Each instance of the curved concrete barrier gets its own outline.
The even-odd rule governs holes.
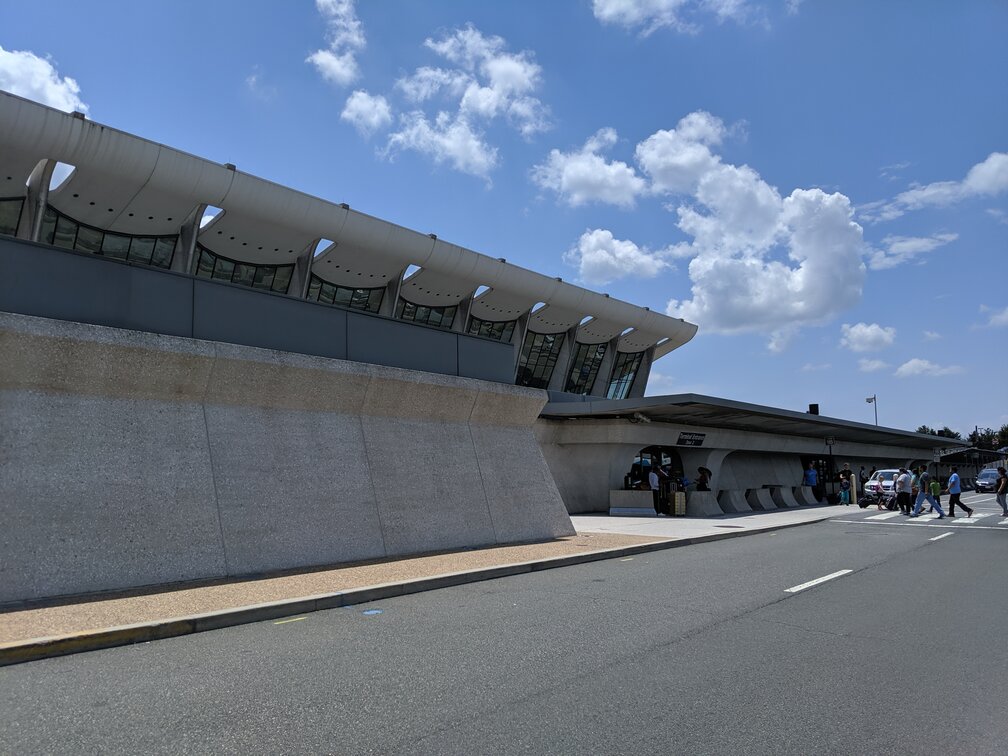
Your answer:
[[[772,499],[777,506],[783,508],[795,508],[799,507],[799,503],[794,497],[790,488],[777,486],[770,489]]]
[[[733,489],[735,490],[722,490],[718,495],[718,502],[722,510],[728,514],[753,512],[752,508],[746,499],[744,490]]]
[[[798,486],[793,489],[794,496],[800,505],[814,505],[818,503],[810,486]]]
[[[754,510],[776,511],[778,508],[772,499],[770,490],[765,488],[760,488],[756,489],[749,489],[746,495],[746,500]]]
[[[686,506],[686,512],[687,516],[703,517],[720,516],[723,512],[713,491],[687,491]]]

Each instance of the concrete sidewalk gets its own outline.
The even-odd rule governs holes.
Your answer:
[[[170,587],[159,586],[150,591],[72,598],[0,612],[0,665],[180,635],[232,625],[290,616],[471,582],[727,538],[815,522],[843,514],[845,507],[814,507],[703,519],[671,518],[632,518],[578,515],[571,517],[578,535],[549,542],[485,548],[328,568],[262,578]]]

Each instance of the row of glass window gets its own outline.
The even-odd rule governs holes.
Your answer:
[[[577,394],[586,394],[590,392],[595,381],[607,348],[607,344],[588,344],[576,343],[576,346],[565,386],[565,391]]]
[[[428,306],[415,304],[401,298],[397,301],[395,317],[404,320],[428,325],[447,330],[451,329],[457,309],[457,305],[445,306]]]
[[[529,331],[526,337],[519,359],[516,384],[543,389],[548,387],[563,344],[564,334],[542,334]],[[565,392],[584,394],[590,392],[595,382],[607,349],[607,344],[586,344],[576,343],[565,385]],[[629,394],[643,357],[643,353],[617,353],[606,394],[609,399],[624,399]]]
[[[325,281],[312,273],[307,295],[308,300],[337,305],[372,312],[378,312],[385,292],[385,287],[369,288],[354,288],[339,286]]]
[[[609,385],[606,395],[607,399],[625,399],[629,393],[642,360],[644,352],[632,353],[618,352],[616,358]]]
[[[16,233],[24,200],[23,198],[11,198],[9,199],[0,199],[0,235],[14,236]]]
[[[195,273],[197,277],[226,281],[262,290],[284,293],[288,290],[293,271],[295,265],[264,265],[240,262],[219,255],[201,245],[197,245],[198,260]]]
[[[53,246],[104,256],[119,260],[165,268],[170,268],[177,241],[177,236],[137,236],[108,232],[80,223],[51,207],[47,207],[43,217],[40,241]]]
[[[468,330],[469,335],[476,335],[507,343],[511,341],[516,321],[486,321],[472,316]]]
[[[41,241],[56,246],[169,269],[178,236],[147,237],[116,234],[79,223],[48,206],[43,219]],[[198,277],[229,281],[254,288],[286,293],[293,273],[293,265],[260,265],[239,262],[216,254],[201,245],[197,245],[198,258],[196,272]],[[564,341],[564,334],[543,334],[528,332],[519,360],[516,384],[547,389]],[[313,274],[308,291],[308,300],[378,312],[386,287],[356,289],[330,284]],[[594,384],[606,352],[607,344],[576,344],[564,391],[580,394],[588,393]],[[458,306],[431,307],[412,303],[400,298],[395,312],[396,318],[450,330]],[[625,399],[639,370],[643,354],[618,352],[606,394],[609,399]],[[472,317],[467,333],[509,343],[517,321],[488,321]],[[23,198],[0,199],[0,234],[15,235],[23,204]]]

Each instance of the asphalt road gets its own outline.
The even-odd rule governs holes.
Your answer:
[[[984,518],[924,523],[855,508],[836,520],[771,533],[480,583],[292,618],[0,669],[0,753],[154,752],[225,753],[794,753],[1005,753],[1008,748],[1008,525],[995,512],[993,497],[971,496]],[[836,572],[838,577],[792,593],[790,589]]]

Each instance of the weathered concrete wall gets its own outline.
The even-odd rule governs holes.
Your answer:
[[[532,429],[547,393],[501,384],[190,339],[0,313],[0,550],[0,602],[252,573],[489,544],[546,539],[573,534],[573,528]]]

